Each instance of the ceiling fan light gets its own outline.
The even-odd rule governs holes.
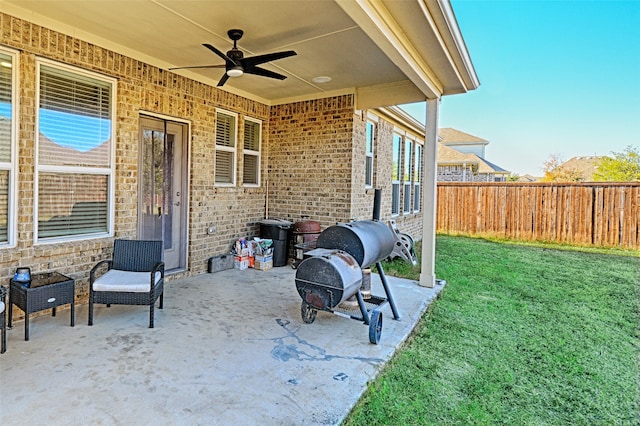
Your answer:
[[[239,66],[234,66],[236,67],[231,68],[226,71],[226,74],[230,77],[239,77],[243,75],[243,69]]]

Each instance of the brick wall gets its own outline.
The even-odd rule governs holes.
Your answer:
[[[471,165],[464,166],[460,165],[448,165],[446,166],[438,166],[437,171],[437,180],[446,182],[469,181],[474,174]]]
[[[206,260],[211,256],[228,252],[232,242],[240,236],[253,235],[257,232],[256,222],[264,216],[265,188],[243,188],[240,168],[238,185],[233,188],[214,188],[213,166],[214,162],[215,108],[222,108],[238,113],[238,138],[242,140],[244,116],[263,120],[263,148],[268,146],[269,106],[188,79],[91,44],[0,13],[0,44],[20,51],[19,85],[18,184],[18,199],[17,212],[18,228],[16,248],[0,248],[0,279],[8,279],[18,265],[29,266],[36,272],[56,269],[77,279],[76,294],[79,301],[85,301],[88,293],[88,271],[99,260],[109,257],[113,239],[107,238],[34,245],[34,135],[36,131],[36,57],[48,58],[117,78],[116,116],[115,200],[115,237],[135,238],[138,195],[138,137],[140,110],[189,121],[191,133],[189,144],[190,167],[189,254],[188,271],[172,278],[206,272]],[[218,227],[215,235],[206,235],[206,228],[212,225]],[[238,167],[242,166],[242,155],[240,151]],[[262,177],[264,183],[266,170],[263,164]]]
[[[354,103],[352,94],[341,96],[275,106],[271,107],[268,161],[269,217],[282,218],[295,222],[306,217],[320,222],[322,229],[338,222],[348,221],[351,216],[352,180],[351,175],[353,167],[352,151],[354,146]]]
[[[375,155],[375,166],[374,187],[382,189],[381,216],[381,220],[389,220],[391,216],[392,201],[391,200],[391,181],[393,168],[392,155],[393,144],[392,143],[394,124],[387,121],[379,119],[376,128],[377,129]],[[372,205],[370,202],[369,207],[369,214],[372,214]]]

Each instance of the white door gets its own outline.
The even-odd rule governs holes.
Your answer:
[[[186,174],[187,142],[187,124],[148,117],[140,117],[139,150],[140,154],[139,168],[138,233],[138,239],[153,240],[162,240],[164,244],[164,261],[166,270],[186,269],[186,243],[187,239],[186,214],[187,201],[186,192],[187,178]]]

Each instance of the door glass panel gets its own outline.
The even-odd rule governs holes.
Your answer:
[[[172,188],[172,184],[174,180],[174,169],[173,165],[174,153],[174,134],[167,134],[166,141],[164,148],[163,190],[164,196],[164,206],[163,210],[164,218],[164,244],[165,250],[173,248],[173,220],[174,213],[173,209],[174,205],[174,191]]]
[[[143,168],[141,177],[142,183],[142,200],[141,235],[142,239],[163,240],[162,214],[165,207],[163,185],[164,167],[164,132],[159,130],[143,129],[142,160]]]

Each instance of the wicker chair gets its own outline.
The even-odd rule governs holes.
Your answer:
[[[0,349],[0,353],[6,353],[6,327],[5,312],[8,307],[6,304],[5,295],[6,297],[6,289],[2,286],[0,286],[0,330],[1,338]]]
[[[149,329],[154,327],[154,304],[159,298],[159,308],[163,309],[164,264],[162,260],[162,241],[126,240],[118,239],[114,241],[113,259],[101,261],[90,270],[90,284],[88,326],[93,325],[93,309],[95,303],[106,304],[108,308],[112,304],[137,305],[149,305]],[[108,266],[106,272],[98,276],[99,272],[104,270],[104,265]]]

